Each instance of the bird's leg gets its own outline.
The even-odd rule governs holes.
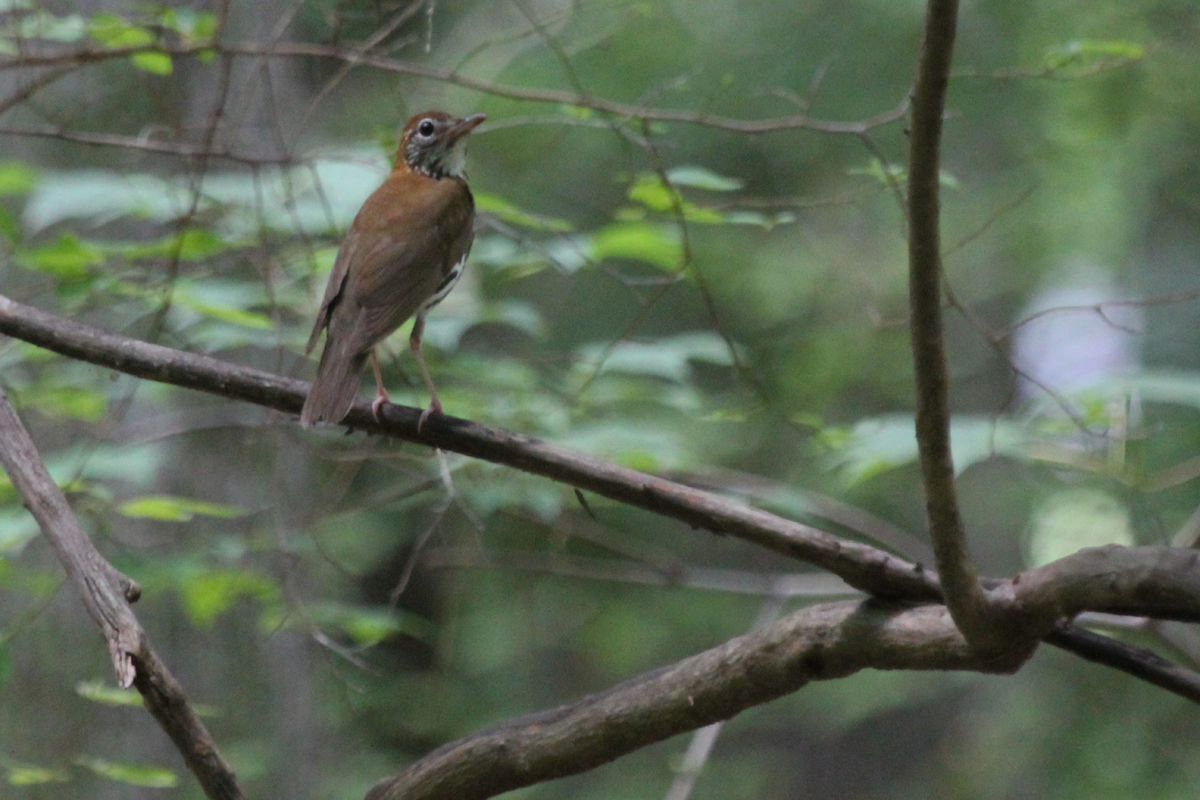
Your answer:
[[[424,311],[416,316],[410,338],[410,347],[416,360],[425,384],[431,396],[431,403],[429,408],[424,411],[418,421],[418,432],[430,413],[435,412],[439,414],[444,413],[433,382],[423,357],[421,346],[421,338],[423,334],[425,319]]]
[[[371,349],[371,360],[373,371],[377,385],[377,395],[371,406],[374,418],[377,422],[381,422],[380,417],[380,408],[384,402],[390,402],[390,399],[385,389],[383,384],[379,362],[374,348]]]

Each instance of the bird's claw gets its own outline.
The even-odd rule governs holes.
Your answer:
[[[424,410],[419,418],[417,426],[417,432],[420,433],[422,427],[425,422],[431,413],[443,414],[443,410],[439,401],[435,398],[431,403],[430,407]]]
[[[389,402],[388,395],[380,393],[371,404],[373,416],[377,423],[382,423],[380,415],[380,409],[385,402]]]

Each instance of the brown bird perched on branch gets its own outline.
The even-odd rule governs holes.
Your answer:
[[[443,410],[420,349],[426,312],[447,295],[460,277],[473,239],[474,202],[464,175],[465,137],[486,118],[482,113],[460,119],[439,111],[430,111],[411,118],[403,129],[393,172],[361,207],[338,253],[307,348],[311,352],[322,330],[327,330],[327,338],[314,382],[301,411],[301,423],[307,427],[319,422],[338,423],[348,414],[357,393],[361,369],[370,357],[379,393],[372,405],[377,420],[381,404],[388,400],[374,347],[415,314],[410,344],[432,402],[421,418],[422,423],[430,412]]]

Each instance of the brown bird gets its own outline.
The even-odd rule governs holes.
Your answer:
[[[432,403],[420,418],[422,424],[429,413],[443,411],[420,348],[426,312],[447,295],[460,277],[473,240],[474,202],[464,175],[465,137],[486,118],[482,113],[460,119],[440,111],[430,111],[410,118],[402,132],[394,168],[383,184],[367,199],[355,218],[337,255],[307,348],[310,353],[324,328],[328,335],[314,382],[301,411],[301,422],[306,428],[319,422],[338,423],[347,415],[357,394],[362,367],[370,357],[379,393],[371,406],[378,420],[380,404],[388,400],[374,347],[415,314],[410,344]]]

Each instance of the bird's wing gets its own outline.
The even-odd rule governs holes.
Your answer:
[[[329,278],[310,338],[306,347],[306,354],[312,351],[323,329],[329,324],[331,311],[338,303],[343,291],[351,259],[351,255],[356,249],[357,232],[352,228],[347,234],[339,251]]]
[[[410,202],[408,197],[392,195],[393,200],[382,205],[387,211],[367,219],[371,233],[364,232],[359,241],[373,243],[368,247],[359,246],[351,264],[354,301],[361,307],[361,316],[356,327],[355,345],[367,349],[388,335],[414,314],[433,296],[453,267],[466,257],[473,235],[473,201],[465,184],[455,179],[435,181],[426,191],[412,194],[424,199],[421,203]]]

